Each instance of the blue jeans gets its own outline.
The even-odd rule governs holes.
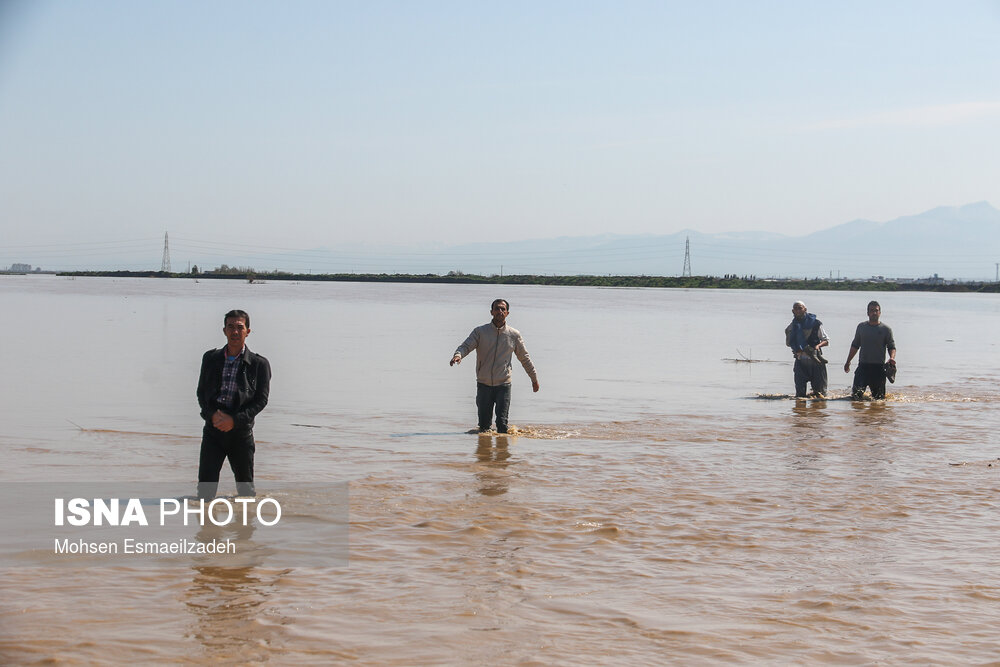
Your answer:
[[[508,429],[508,419],[511,391],[511,384],[492,386],[477,382],[477,389],[476,402],[478,410],[478,425],[480,431],[489,430],[492,419],[492,414],[495,407],[497,432],[506,433]]]

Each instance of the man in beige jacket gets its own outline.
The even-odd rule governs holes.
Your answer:
[[[520,332],[506,325],[506,319],[509,312],[509,303],[503,299],[496,299],[491,306],[492,321],[474,329],[469,336],[456,350],[450,362],[451,366],[461,363],[462,359],[475,349],[477,353],[477,389],[478,425],[481,432],[489,430],[495,406],[497,432],[507,434],[511,386],[512,354],[516,356],[531,379],[533,391],[538,393],[539,387],[536,372],[526,349]]]

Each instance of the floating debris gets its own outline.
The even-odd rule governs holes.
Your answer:
[[[737,353],[740,358],[723,358],[724,361],[739,363],[775,363],[771,360],[767,359],[752,359],[752,348],[750,349],[749,354],[745,355],[737,348]]]

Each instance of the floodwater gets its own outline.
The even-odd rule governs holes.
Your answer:
[[[997,523],[1000,484],[997,343],[986,333],[1000,328],[998,295],[621,289],[60,278],[0,276],[0,306],[4,315],[0,480],[6,483],[119,480],[194,483],[201,427],[194,393],[202,351],[223,345],[221,314],[242,307],[253,316],[248,346],[271,359],[271,404],[257,419],[257,479],[349,484],[349,560],[324,567],[283,566],[280,555],[262,565],[236,568],[177,563],[156,567],[33,565],[5,568],[0,586],[0,663],[64,663],[484,664],[985,663],[1000,656],[1000,554]],[[511,418],[522,434],[475,436],[474,363],[449,368],[449,356],[473,327],[488,321],[489,303],[497,295],[511,301],[510,324],[522,331],[541,381],[536,395],[516,360]],[[886,402],[851,402],[843,360],[870,298],[877,298],[899,346],[897,379]],[[783,330],[799,297],[822,319],[830,336],[830,401],[796,401]]]

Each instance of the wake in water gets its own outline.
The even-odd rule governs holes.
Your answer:
[[[836,401],[851,400],[851,394],[847,393],[841,394],[829,394],[825,397],[810,397],[803,399],[790,394],[776,394],[758,393],[746,398],[768,400],[800,400],[823,401]],[[891,400],[888,394],[886,400]],[[866,400],[872,400],[870,398]]]
[[[672,416],[654,416],[632,420],[578,423],[511,426],[508,434],[501,434],[494,430],[485,431],[481,433],[476,429],[468,430],[467,434],[494,439],[511,438],[525,438],[539,440],[557,440],[576,439],[618,442],[640,440],[658,442],[673,440],[678,437],[703,441],[704,424],[701,417],[670,415]]]
[[[957,377],[953,381],[928,385],[909,385],[905,387],[905,394],[897,384],[895,392],[887,392],[884,403],[968,403],[1000,401],[1000,393],[997,389],[998,383],[996,377],[984,376]],[[755,393],[745,398],[764,400],[796,400],[794,395],[782,393]],[[833,400],[852,401],[849,389],[829,394],[825,400]],[[867,393],[862,401],[868,403],[884,401],[874,401]],[[816,401],[825,399],[811,398],[809,400]]]
[[[970,396],[944,392],[923,392],[914,394],[887,393],[885,399],[873,399],[867,394],[857,402],[872,403],[935,403],[939,402],[952,403],[992,401],[997,400],[997,396]],[[766,393],[756,393],[746,398],[760,400],[792,400],[825,401],[844,401],[855,402],[850,393],[840,393],[830,394],[823,398],[818,397],[798,398],[790,394]]]
[[[536,439],[564,439],[580,435],[578,431],[566,430],[549,426],[522,426],[510,425],[506,434],[500,433],[493,429],[481,432],[477,429],[471,429],[465,433],[491,437],[503,436],[522,437]]]
[[[68,419],[65,420],[80,431],[85,433],[89,433],[130,436],[159,437],[197,439],[201,437],[200,435],[190,435],[158,432],[138,431],[124,430],[104,428],[89,428],[83,427]]]
[[[998,399],[997,395],[970,396],[947,392],[930,392],[925,393],[902,395],[892,395],[892,400],[896,402],[909,403],[961,403],[990,402]]]

